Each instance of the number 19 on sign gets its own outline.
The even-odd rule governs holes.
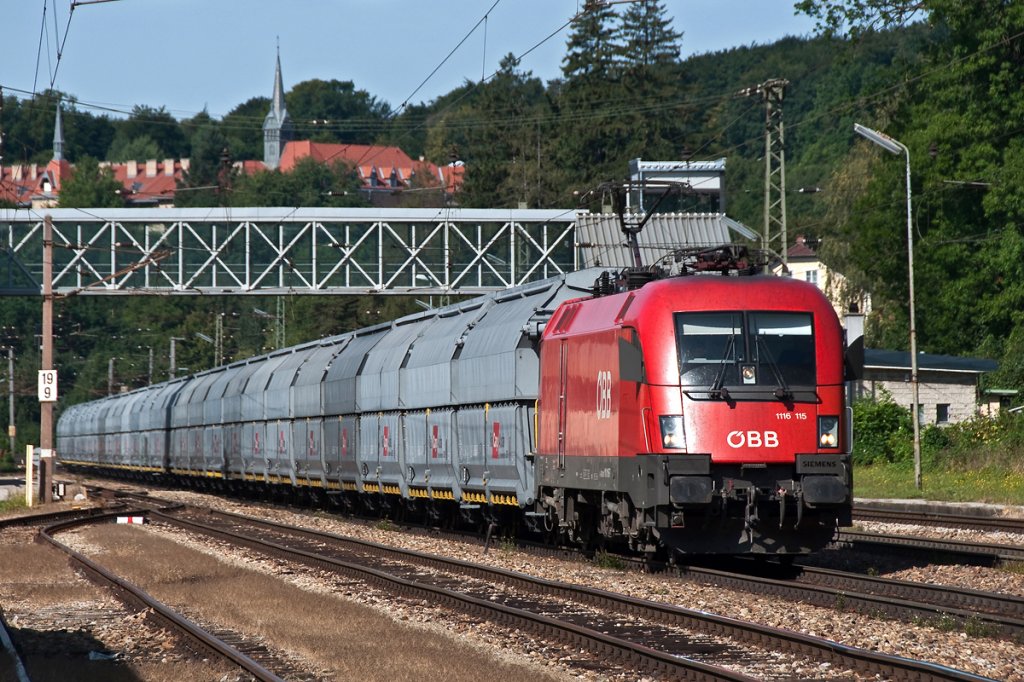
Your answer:
[[[40,402],[55,402],[57,399],[58,388],[57,375],[57,370],[40,370],[38,374],[38,398]]]

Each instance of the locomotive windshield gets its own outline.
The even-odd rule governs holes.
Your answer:
[[[730,387],[761,387],[786,391],[793,386],[814,386],[816,378],[815,352],[812,317],[810,313],[721,311],[714,312],[676,313],[675,324],[680,358],[681,384],[687,387],[700,387],[715,391]]]

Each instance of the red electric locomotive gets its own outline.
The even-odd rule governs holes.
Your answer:
[[[811,284],[782,277],[693,275],[660,279],[637,286],[605,281],[607,295],[564,301],[552,316],[541,339],[536,484],[547,521],[580,540],[592,532],[626,541],[634,548],[652,552],[659,545],[684,553],[755,553],[789,555],[818,550],[832,539],[838,526],[850,524],[852,485],[850,462],[850,417],[845,403],[843,330],[829,301]]]

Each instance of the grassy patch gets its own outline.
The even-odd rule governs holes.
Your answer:
[[[0,514],[27,509],[27,506],[24,494],[16,494],[8,499],[0,502]]]
[[[966,470],[940,469],[936,467],[922,467],[922,490],[915,488],[913,467],[902,464],[876,463],[866,466],[854,466],[854,492],[857,497],[869,498],[925,499],[938,501],[973,502],[1013,505],[1024,505],[1024,474],[1017,471],[995,466]]]
[[[628,567],[621,557],[603,550],[600,550],[594,554],[593,562],[600,568],[615,570],[624,570]]]
[[[1020,561],[1004,561],[1000,562],[998,568],[1006,572],[1019,575],[1024,575],[1024,562]]]

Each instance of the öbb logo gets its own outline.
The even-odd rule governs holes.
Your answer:
[[[736,449],[746,446],[751,447],[758,447],[775,448],[779,446],[779,441],[777,432],[771,431],[741,431],[738,430],[729,432],[727,438],[727,442],[730,447]]]
[[[596,415],[597,419],[610,419],[612,412],[612,390],[613,384],[611,371],[598,371],[597,380],[596,409]]]

